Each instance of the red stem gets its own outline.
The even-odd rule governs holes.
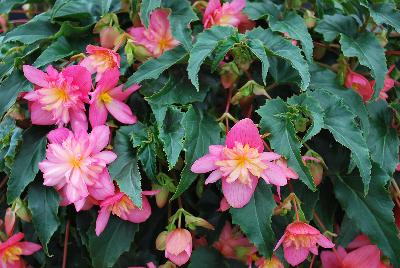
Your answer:
[[[232,95],[232,89],[231,87],[228,89],[227,98],[225,110],[225,113],[228,113],[230,108],[230,106]],[[226,129],[226,134],[229,130],[229,120],[227,116],[225,119]]]
[[[65,232],[64,247],[63,251],[63,255],[62,268],[66,268],[67,260],[68,250],[68,246],[69,234],[70,222],[68,218],[67,220]]]

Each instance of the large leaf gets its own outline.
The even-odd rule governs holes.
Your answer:
[[[190,79],[193,85],[194,85],[198,91],[199,89],[198,73],[202,64],[206,58],[211,55],[211,54],[217,46],[218,42],[222,41],[232,35],[236,30],[232,27],[214,26],[211,28],[206,30],[202,33],[198,34],[196,42],[190,52],[190,56],[187,69]]]
[[[28,206],[32,214],[32,220],[35,227],[36,232],[43,246],[45,253],[49,254],[47,245],[55,232],[58,228],[60,222],[57,215],[59,206],[60,197],[56,190],[51,187],[44,186],[40,183],[37,183],[30,186],[28,193]]]
[[[232,216],[232,222],[240,226],[241,230],[244,232],[251,242],[255,244],[260,254],[269,257],[272,255],[275,239],[274,233],[271,227],[271,218],[276,204],[273,197],[270,186],[263,181],[260,181],[252,197],[247,205],[239,209],[231,208],[230,212]]]
[[[71,56],[80,52],[77,47],[70,44],[64,37],[60,37],[58,40],[53,43],[43,51],[41,55],[37,58],[33,65],[36,67],[41,67],[55,61]]]
[[[358,227],[360,231],[368,236],[372,243],[377,245],[382,252],[391,259],[391,263],[397,268],[400,264],[400,260],[397,255],[400,251],[400,241],[397,236],[398,232],[397,228],[394,222],[393,212],[392,212],[394,204],[384,186],[390,177],[378,167],[375,164],[372,169],[372,175],[374,179],[371,182],[371,186],[368,195],[364,197],[363,186],[360,179],[355,176],[349,176],[345,177],[335,176],[335,186],[334,188],[335,194],[341,205],[346,212],[346,215],[350,218],[354,225]]]
[[[150,16],[151,12],[157,8],[159,8],[161,4],[161,0],[143,0],[141,4],[140,15],[141,20],[144,26],[147,28],[149,25]]]
[[[272,100],[268,100],[265,104],[256,111],[261,117],[260,125],[262,133],[270,132],[270,139],[271,147],[278,153],[287,158],[288,164],[292,169],[298,173],[299,177],[311,190],[315,190],[314,182],[308,168],[303,163],[300,152],[301,144],[296,134],[293,124],[287,115],[288,111],[288,108],[284,101],[280,99],[276,99]]]
[[[304,59],[301,53],[301,50],[296,46],[292,45],[290,41],[285,39],[280,34],[274,33],[270,30],[266,30],[259,27],[255,29],[246,33],[247,37],[251,39],[258,39],[263,42],[265,47],[267,51],[274,55],[284,59],[290,63],[293,68],[297,70],[301,78],[301,83],[300,87],[304,90],[307,89],[310,82],[310,75],[307,62]]]
[[[311,37],[305,24],[304,19],[300,17],[300,16],[293,12],[289,12],[280,20],[274,16],[269,16],[269,20],[270,26],[273,31],[277,31],[283,33],[288,33],[291,38],[300,41],[306,57],[308,61],[312,61],[313,51],[313,42]]]
[[[267,54],[265,50],[265,48],[263,44],[260,40],[249,40],[248,45],[253,54],[261,61],[262,65],[261,74],[264,85],[266,85],[266,79],[268,71],[270,65]]]
[[[349,111],[346,105],[338,98],[326,91],[313,92],[312,96],[318,100],[325,113],[324,124],[324,128],[329,130],[332,134],[337,142],[348,148],[352,152],[352,157],[360,172],[364,186],[364,193],[368,194],[369,184],[371,180],[371,164],[369,152],[365,137],[363,135],[361,130],[357,127],[354,114]]]
[[[396,31],[396,32],[400,33],[400,14],[399,10],[397,10],[395,5],[392,3],[384,3],[380,4],[376,4],[368,5],[369,10],[372,17],[377,24],[386,24],[392,26]]]
[[[345,35],[341,34],[340,43],[342,48],[343,54],[347,57],[357,57],[360,63],[361,64],[371,69],[372,75],[375,79],[375,91],[373,97],[374,99],[378,96],[380,91],[384,85],[384,80],[387,72],[387,68],[385,55],[384,50],[381,46],[379,42],[373,33],[369,32],[365,32],[354,38],[352,38]]]
[[[356,36],[358,25],[354,18],[350,16],[346,16],[341,14],[335,14],[333,15],[325,15],[322,20],[320,20],[314,30],[322,34],[325,41],[330,42],[337,38],[338,35],[342,33],[350,37]]]
[[[17,145],[18,146],[22,140],[22,129],[16,126],[16,121],[7,115],[0,123],[0,171],[5,172],[10,177],[12,167],[13,167],[17,149]]]
[[[140,66],[136,72],[131,76],[129,78],[125,84],[124,88],[127,88],[134,84],[138,84],[145,80],[150,79],[155,79],[159,77],[161,73],[184,58],[187,54],[186,50],[181,46],[179,46],[171,50],[165,52],[158,58],[154,58],[149,60]]]
[[[124,221],[116,217],[111,216],[105,229],[100,236],[96,236],[94,229],[94,227],[90,229],[88,233],[89,241],[88,248],[93,267],[100,268],[107,268],[112,267],[123,253],[129,250],[131,244],[135,238],[135,234],[138,230],[139,226],[128,221]]]
[[[381,101],[370,103],[367,107],[371,125],[367,141],[368,146],[371,152],[371,156],[372,160],[379,164],[382,169],[390,175],[394,172],[398,162],[399,148],[399,141],[396,130],[392,126],[392,112],[385,101],[381,100]]]
[[[178,185],[175,193],[172,198],[174,199],[180,196],[193,182],[196,179],[197,175],[191,172],[190,169],[195,160],[208,153],[208,149],[209,145],[220,143],[220,129],[215,119],[196,108],[191,106],[185,115],[182,122],[185,132],[185,140],[184,144],[185,156],[185,160],[186,164],[181,174],[181,179]]]
[[[247,2],[245,7],[244,12],[249,18],[253,20],[257,20],[268,15],[279,16],[279,11],[276,5],[271,1],[263,0],[265,1],[259,2]]]
[[[132,131],[134,130],[134,126],[122,126],[117,132],[114,141],[114,151],[118,156],[116,160],[110,165],[109,170],[112,178],[117,181],[119,187],[121,191],[127,194],[136,206],[140,207],[142,206],[141,187],[141,175],[139,171],[138,166],[136,155],[136,151],[134,149],[130,139]]]
[[[66,17],[71,18],[77,18],[77,19],[90,17],[91,15],[91,11],[90,9],[94,3],[88,3],[87,1],[83,0],[57,0],[54,5],[52,9],[51,16],[51,20],[58,18]]]
[[[49,129],[37,126],[33,126],[23,133],[23,140],[21,148],[16,157],[7,186],[7,200],[9,204],[21,195],[27,185],[33,181],[39,169],[38,164],[45,158],[45,154],[47,141],[46,135]]]

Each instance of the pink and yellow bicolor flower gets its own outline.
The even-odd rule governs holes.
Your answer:
[[[352,251],[348,254],[344,248],[339,246],[335,252],[329,251],[323,251],[321,254],[321,258],[322,264],[324,268],[361,268],[365,267],[372,268],[380,268],[386,266],[381,266],[381,253],[379,249],[374,245],[366,245]]]
[[[166,51],[176,47],[180,43],[173,36],[168,18],[169,12],[163,9],[157,9],[151,13],[149,25],[148,30],[144,27],[133,27],[127,30],[132,37],[135,44],[144,46],[154,57],[158,57]]]
[[[95,230],[97,237],[103,232],[106,227],[109,220],[110,215],[113,214],[126,221],[129,221],[135,223],[141,223],[146,221],[150,217],[151,213],[151,207],[149,202],[146,197],[155,195],[160,191],[142,191],[142,208],[137,207],[129,197],[118,189],[116,189],[115,193],[111,195],[101,202],[100,203],[100,210],[96,222],[96,226]]]
[[[49,142],[46,152],[46,159],[39,163],[39,168],[43,173],[44,185],[53,187],[65,197],[64,204],[75,203],[84,199],[90,195],[100,197],[111,190],[109,184],[111,181],[110,176],[106,167],[109,163],[113,162],[117,157],[115,153],[103,149],[108,145],[110,137],[110,131],[108,126],[96,126],[90,134],[84,132],[74,133],[65,128],[61,128],[51,131],[48,135]],[[77,209],[84,205],[78,203]]]
[[[246,20],[248,18],[242,12],[246,5],[246,0],[233,0],[232,2],[228,2],[221,5],[220,0],[210,0],[204,13],[203,18],[203,24],[205,28],[210,28],[214,25],[227,26],[231,26],[238,27],[241,22]]]
[[[24,260],[20,257],[23,255],[31,255],[41,249],[41,246],[35,243],[29,242],[20,242],[24,238],[24,234],[20,232],[10,237],[4,242],[0,242],[0,268],[21,268],[26,267]]]
[[[186,263],[190,258],[192,251],[192,238],[191,234],[187,229],[178,228],[168,233],[166,240],[165,257],[172,261],[176,265],[180,266]]]
[[[257,268],[284,268],[284,266],[280,260],[275,256],[273,256],[269,259],[263,257],[257,260],[256,263],[255,262]]]
[[[333,248],[335,245],[327,238],[323,235],[315,228],[303,222],[295,221],[287,226],[284,234],[278,242],[274,250],[275,251],[283,243],[284,256],[287,262],[293,266],[295,266],[301,263],[306,259],[310,252],[314,254],[314,255],[318,255],[318,245],[319,245],[325,248]]]
[[[283,170],[275,161],[281,158],[279,154],[272,152],[264,152],[264,145],[256,126],[251,119],[243,119],[234,125],[227,135],[225,145],[213,145],[209,146],[209,153],[195,161],[190,170],[195,173],[206,173],[212,171],[205,183],[207,184],[222,180],[222,191],[228,203],[235,208],[240,208],[244,206],[248,203],[254,192],[260,177],[264,179],[266,183],[278,186],[282,186],[287,184],[287,179]]]
[[[140,86],[135,84],[124,91],[122,91],[124,84],[117,86],[120,74],[117,68],[113,68],[104,72],[101,78],[98,82],[95,90],[91,94],[89,113],[89,120],[92,126],[93,127],[106,124],[106,122],[108,113],[112,114],[119,122],[126,124],[134,124],[137,120],[136,116],[133,114],[129,106],[123,102],[134,92],[140,88]]]
[[[92,74],[96,73],[96,83],[100,80],[104,72],[107,70],[115,68],[120,68],[120,58],[119,54],[110,49],[102,47],[91,45],[86,46],[86,51],[89,56],[82,60],[79,65],[84,67]]]
[[[80,66],[68,66],[59,73],[50,65],[46,68],[46,73],[32,66],[24,65],[23,70],[25,76],[29,81],[35,85],[35,90],[24,95],[24,99],[28,100],[32,123],[36,125],[51,125],[56,124],[60,127],[70,123],[72,128],[77,131],[83,130],[87,130],[87,122],[84,103],[89,103],[88,95],[92,85],[90,73],[84,68]]]

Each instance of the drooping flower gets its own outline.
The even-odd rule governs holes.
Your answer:
[[[50,65],[46,68],[46,73],[32,66],[24,65],[23,70],[25,76],[29,81],[35,85],[35,90],[24,95],[24,98],[28,100],[32,123],[38,125],[49,125],[56,124],[60,127],[65,125],[70,122],[72,127],[76,131],[87,130],[87,119],[86,119],[84,103],[89,102],[88,94],[91,88],[92,82],[90,74],[86,69],[80,66],[68,66],[59,73]]]
[[[115,193],[104,200],[100,204],[100,210],[96,222],[96,235],[98,236],[102,233],[106,226],[109,220],[111,214],[115,215],[124,220],[129,221],[135,223],[140,223],[146,221],[150,217],[151,213],[151,207],[148,201],[146,196],[150,196],[154,195],[158,193],[158,191],[142,191],[142,208],[138,208],[126,194],[117,189]]]
[[[203,24],[205,28],[209,28],[214,25],[227,26],[231,26],[238,27],[242,21],[248,20],[247,16],[242,13],[242,11],[246,5],[246,0],[233,0],[232,2],[221,4],[220,0],[210,0],[204,13],[203,18]]]
[[[10,237],[4,242],[0,242],[0,268],[22,268],[26,266],[25,263],[21,257],[23,255],[31,255],[41,249],[41,246],[35,243],[29,242],[20,242],[24,238],[24,234],[20,232]]]
[[[281,262],[276,256],[272,256],[271,259],[267,259],[263,257],[256,261],[256,267],[259,268],[284,268],[284,266]]]
[[[349,69],[345,80],[345,87],[349,88],[350,89],[354,89],[362,98],[364,102],[370,100],[372,96],[374,91],[369,82],[365,77]]]
[[[206,173],[212,171],[205,183],[213,183],[222,178],[222,191],[228,203],[235,208],[240,208],[246,205],[249,201],[254,192],[260,177],[262,177],[267,183],[282,186],[287,184],[287,180],[282,170],[274,161],[280,159],[281,155],[271,152],[263,152],[264,145],[257,128],[251,119],[243,119],[234,125],[227,135],[225,145],[211,145],[209,148],[209,153],[195,161],[190,170],[195,173]]]
[[[103,188],[98,189],[106,184],[103,182],[111,179],[105,166],[115,160],[116,154],[110,151],[102,151],[108,144],[110,136],[110,131],[108,127],[104,126],[94,127],[90,135],[85,132],[74,133],[67,129],[63,128],[51,131],[48,136],[50,142],[46,152],[46,159],[39,164],[39,168],[43,173],[44,185],[54,187],[59,191],[63,191],[68,203],[74,203],[83,199],[91,195],[95,195],[104,190]]]
[[[143,46],[155,57],[158,57],[166,51],[176,47],[180,43],[173,36],[168,18],[169,12],[166,10],[161,9],[157,9],[151,13],[150,18],[148,30],[144,27],[133,27],[127,30],[132,37],[135,44]]]
[[[324,268],[361,268],[365,267],[374,268],[381,268],[380,254],[380,250],[374,245],[366,245],[347,253],[344,248],[340,247],[335,252],[329,251],[323,251],[321,254],[321,258],[322,264]]]
[[[117,28],[115,27],[109,26],[107,26],[102,29],[101,29],[99,34],[100,36],[100,41],[101,47],[111,49],[114,47],[116,39],[117,39],[120,34]]]
[[[306,259],[310,252],[314,254],[314,255],[318,255],[318,245],[319,245],[325,248],[331,248],[335,246],[330,240],[323,235],[315,228],[303,222],[295,221],[287,226],[284,234],[278,242],[274,250],[276,250],[283,243],[284,256],[287,262],[293,266],[295,266],[301,263]]]
[[[379,97],[381,99],[385,100],[389,97],[388,96],[387,92],[395,86],[395,83],[396,81],[390,77],[390,73],[392,72],[395,67],[395,65],[392,65],[389,69],[384,81],[384,87],[380,90]],[[370,81],[370,84],[372,88],[374,87],[375,83],[374,79],[373,81]]]
[[[90,55],[88,56],[80,62],[80,66],[87,68],[91,74],[97,73],[96,76],[96,82],[98,82],[105,71],[111,69],[120,67],[120,58],[119,54],[110,49],[98,46],[88,45],[86,48],[86,53]]]
[[[177,265],[180,266],[186,263],[189,259],[191,255],[192,251],[192,237],[189,231],[185,229],[178,228],[170,232],[169,232],[166,240],[165,257]]]
[[[117,86],[120,74],[117,68],[113,68],[104,72],[95,89],[91,94],[89,113],[89,120],[93,128],[94,126],[104,125],[107,119],[108,112],[114,116],[119,122],[126,124],[131,124],[136,123],[137,119],[133,114],[129,106],[123,102],[135,91],[141,87],[135,84],[124,91],[122,91],[123,85]]]

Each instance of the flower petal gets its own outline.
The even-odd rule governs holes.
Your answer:
[[[208,177],[205,182],[205,184],[208,184],[213,183],[219,180],[222,176],[223,175],[221,171],[219,170],[214,170]]]
[[[301,247],[297,249],[293,246],[289,246],[291,247],[284,247],[284,256],[287,262],[293,266],[295,266],[303,262],[307,257],[309,253],[309,250],[306,248]]]
[[[218,160],[215,156],[210,154],[207,154],[202,157],[196,160],[193,164],[191,168],[191,171],[194,173],[206,173],[216,169],[217,167],[214,163]]]
[[[96,226],[95,231],[97,236],[99,236],[104,230],[109,220],[110,214],[110,210],[109,212],[108,207],[102,207],[99,212],[98,216],[96,220]]]
[[[94,100],[91,104],[89,108],[89,120],[92,127],[103,125],[106,123],[108,112],[103,102],[102,102],[98,100]]]
[[[240,208],[246,205],[250,200],[254,192],[258,182],[258,178],[256,178],[253,176],[251,180],[251,184],[250,186],[242,183],[241,182],[237,180],[231,183],[228,183],[224,177],[222,180],[222,190],[225,197],[230,205],[235,208]]]
[[[18,245],[22,250],[22,255],[31,255],[36,252],[40,250],[42,247],[38,244],[30,242],[19,242]]]
[[[40,87],[45,88],[49,86],[47,74],[40,70],[32,66],[28,65],[23,65],[23,71],[24,75],[28,81],[29,80],[32,83]]]
[[[65,68],[61,73],[64,77],[72,77],[73,79],[72,84],[78,87],[83,97],[87,96],[92,87],[92,81],[90,72],[84,67],[77,65],[73,65]]]
[[[141,209],[137,208],[130,210],[129,209],[128,216],[128,220],[134,223],[140,223],[144,222],[150,217],[151,213],[151,207],[148,201],[146,196],[142,196],[142,207]]]
[[[137,118],[132,112],[129,106],[126,104],[116,99],[113,99],[110,103],[106,103],[107,110],[113,115],[115,119],[116,119],[120,122],[126,124],[133,124],[137,122]]]
[[[107,146],[110,140],[110,130],[108,126],[102,125],[94,127],[89,136],[90,141],[93,146],[92,153],[93,154],[99,153],[102,150]]]
[[[353,251],[346,255],[346,256],[343,260],[343,267],[358,267],[379,268],[380,266],[380,250],[374,245],[368,245],[359,248]]]
[[[245,118],[247,119],[243,119],[236,123],[228,133],[226,139],[226,144],[228,148],[232,148],[235,146],[235,142],[239,142],[243,145],[248,144],[250,147],[257,148],[259,152],[263,152],[264,147],[263,142],[259,134],[257,127],[251,119]]]
[[[50,143],[53,143],[60,144],[69,136],[71,132],[69,129],[65,128],[59,128],[54,130],[53,130],[48,133],[47,137]]]

